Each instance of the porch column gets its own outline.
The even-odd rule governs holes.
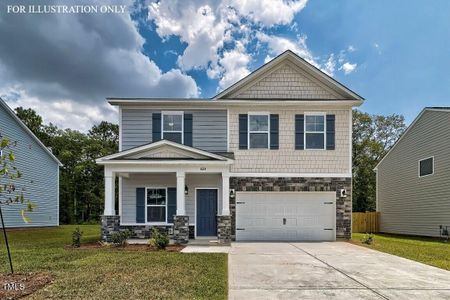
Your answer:
[[[176,215],[179,216],[184,216],[186,215],[185,206],[185,196],[184,192],[185,188],[185,173],[180,171],[176,173],[177,181],[177,187],[176,185],[177,190],[177,194],[176,198],[177,206]]]
[[[222,210],[221,214],[217,218],[217,236],[220,244],[227,244],[231,242],[231,220],[229,202],[230,182],[230,178],[228,173],[222,173]]]
[[[229,202],[229,195],[230,191],[229,184],[229,178],[228,174],[222,174],[222,211],[221,215],[224,216],[228,216],[230,215]]]
[[[112,216],[116,215],[115,206],[115,176],[114,172],[111,172],[105,169],[104,179],[105,181],[105,202],[104,215],[107,216]]]

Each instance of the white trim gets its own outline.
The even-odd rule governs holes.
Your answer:
[[[193,100],[187,99],[169,99],[147,98],[136,99],[132,98],[123,99],[117,98],[119,99],[106,99],[112,105],[119,105],[123,106],[127,109],[157,108],[163,105],[165,109],[169,108],[169,105],[173,105],[178,108],[179,107],[190,109],[198,103],[202,108],[201,109],[209,109],[208,106],[219,106],[219,108],[224,110],[228,107],[241,105],[262,106],[272,105],[281,106],[324,106],[328,105],[341,107],[346,105],[351,106],[359,106],[364,102],[361,100],[351,100],[345,99],[327,100],[319,99],[297,100],[266,100],[262,101],[254,100],[224,99],[217,101],[209,99],[197,99]]]
[[[139,224],[144,225],[148,225],[152,226],[159,225],[173,225],[173,223],[168,223],[168,196],[168,187],[145,186],[145,200],[144,198],[145,203],[144,208],[145,206],[145,222]],[[147,190],[150,189],[165,189],[165,194],[166,198],[165,201],[165,205],[148,205],[147,202]],[[148,222],[147,215],[147,208],[148,206],[153,207],[165,207],[165,222],[159,222],[161,221],[155,222]]]
[[[425,112],[426,111],[436,111],[443,112],[441,111],[448,112],[450,111],[450,110],[444,109],[438,109],[428,108],[424,108],[419,114],[408,127],[405,131],[395,143],[384,156],[379,162],[374,169],[377,169],[378,167],[384,160],[400,142],[407,134],[410,130],[422,116]]]
[[[20,119],[10,107],[3,101],[1,97],[0,98],[0,106],[4,107],[5,111],[10,114],[11,117],[30,135],[41,148],[43,148],[48,155],[57,162],[58,166],[63,166],[61,162],[56,157],[34,134]]]
[[[378,213],[379,209],[379,177],[378,170],[375,170],[376,180],[376,210]]]
[[[204,189],[208,190],[209,189],[213,189],[217,190],[216,199],[217,204],[216,207],[217,210],[216,217],[219,215],[219,188],[217,187],[195,187],[194,190],[194,217],[195,223],[194,232],[194,236],[197,240],[197,223],[198,225],[197,218],[197,190],[200,189]],[[213,238],[217,238],[217,234],[216,236],[211,237]],[[216,221],[216,225],[217,227],[217,223]]]
[[[124,223],[120,222],[120,225],[123,226],[148,226],[173,226],[173,223],[161,223],[163,222],[147,224],[143,223]],[[189,223],[189,226],[195,226],[195,223]]]
[[[229,109],[225,110],[227,111],[227,152],[230,152],[230,118]]]
[[[350,109],[349,112],[349,169],[349,173],[352,173],[353,171],[353,109]],[[335,141],[335,149],[336,149],[336,144],[337,144]],[[336,123],[335,125],[335,130],[336,128]],[[336,141],[336,137],[335,136],[335,140]]]
[[[59,165],[57,165],[57,193],[57,212],[56,210],[57,216],[57,220],[56,225],[59,226],[60,212],[59,213],[60,203],[60,185],[59,180],[60,176],[59,171]]]
[[[123,107],[119,106],[119,152],[122,151],[122,134],[123,136],[122,131],[122,108]]]
[[[426,158],[420,159],[418,161],[418,177],[421,178],[434,175],[434,160],[435,162],[434,156],[431,156]],[[430,174],[422,175],[421,177],[420,172],[420,163],[423,161],[430,159],[431,158],[432,160],[432,173]]]
[[[233,173],[229,173],[230,178],[231,177],[314,177],[335,178],[333,177],[340,178],[347,178],[352,177],[352,173],[239,173],[235,172]]]
[[[119,209],[118,207],[119,213],[119,219],[121,223],[122,217],[122,176],[118,175],[118,197],[119,205],[118,203]]]
[[[311,151],[321,151],[326,150],[326,113],[324,112],[304,112],[304,150]],[[321,116],[325,119],[323,121],[324,128],[322,132],[318,131],[307,131],[306,128],[306,122],[307,116]],[[322,149],[318,148],[307,148],[306,137],[307,133],[323,133],[323,136],[324,146]]]
[[[160,160],[154,161],[134,160],[116,160],[112,161],[97,161],[96,163],[100,165],[124,165],[122,164],[129,165],[196,165],[194,166],[201,165],[214,165],[218,166],[229,165],[233,163],[233,161],[218,161],[186,160]]]
[[[270,149],[270,112],[248,112],[247,115],[247,141],[248,139],[247,148],[249,150],[259,150]],[[262,131],[251,131],[250,128],[250,116],[267,116],[268,127],[266,132]],[[267,148],[251,148],[250,146],[251,142],[250,139],[250,135],[253,133],[257,133],[255,134],[262,133],[267,133],[267,139],[268,143],[267,144]]]
[[[199,149],[166,140],[162,140],[156,142],[140,146],[106,156],[97,159],[95,163],[101,164],[105,162],[111,163],[110,159],[115,159],[126,156],[153,149],[153,148],[157,148],[164,145],[172,146],[172,147],[202,155],[221,161],[234,161],[226,157],[209,152]],[[143,161],[139,161],[139,163],[146,163]]]
[[[181,131],[166,131],[169,133],[181,133],[181,143],[179,144],[184,144],[184,111],[169,111],[165,110],[167,111],[161,111],[161,140],[165,139],[164,138],[164,116],[167,115],[180,115],[181,117]]]

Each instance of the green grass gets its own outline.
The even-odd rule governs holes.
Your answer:
[[[364,235],[363,233],[353,233],[352,241],[360,245],[376,250],[399,256],[426,264],[441,268],[446,270],[450,270],[450,243],[445,243],[433,238],[407,236],[384,234],[374,234],[374,243],[371,245],[367,245],[360,242]]]
[[[50,272],[55,278],[54,283],[32,295],[31,299],[175,299],[227,299],[227,254],[195,254],[164,252],[122,251],[105,249],[85,250],[63,248],[71,243],[71,233],[76,228],[73,224],[50,229],[36,229],[9,231],[8,236],[10,243],[14,265],[16,272],[26,272],[41,271]],[[99,239],[100,226],[96,225],[83,225],[79,227],[84,232],[82,242],[92,242]],[[0,237],[0,272],[8,272],[7,256],[3,236]]]

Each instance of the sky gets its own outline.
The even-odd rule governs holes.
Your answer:
[[[283,51],[290,49],[366,99],[360,109],[371,114],[403,114],[409,124],[424,106],[450,106],[450,0],[423,1],[291,0],[200,0],[120,1],[56,0],[3,0],[0,7],[0,96],[13,108],[19,106],[35,109],[45,120],[61,127],[87,131],[92,125],[104,120],[118,123],[117,111],[106,102],[105,97],[192,97],[209,98],[248,74]],[[37,5],[100,5],[119,4],[126,5],[125,13],[59,14],[15,14],[7,12],[7,5]]]

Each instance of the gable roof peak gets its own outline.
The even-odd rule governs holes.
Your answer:
[[[216,95],[211,99],[216,100],[220,100],[233,99],[233,97],[239,90],[247,88],[259,81],[270,73],[279,66],[287,62],[298,68],[300,75],[300,71],[307,77],[312,79],[326,91],[338,96],[336,99],[344,100],[358,100],[362,102],[364,98],[357,94],[322,71],[315,66],[305,60],[291,50],[288,49],[240,80]],[[296,99],[304,99],[306,98],[299,97]]]

